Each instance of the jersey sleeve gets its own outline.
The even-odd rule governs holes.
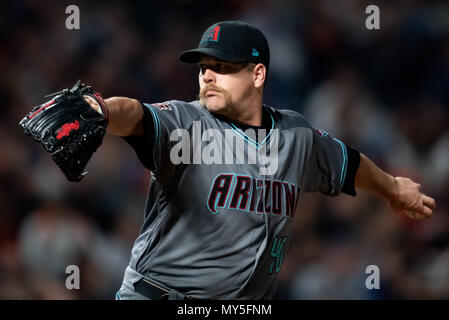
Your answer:
[[[356,195],[354,184],[356,172],[360,162],[360,153],[355,149],[346,145],[338,139],[334,138],[324,130],[319,130],[310,125],[310,131],[309,140],[311,144],[310,151],[305,168],[305,178],[303,184],[304,192],[311,192],[318,191],[330,196],[335,196],[342,192],[354,196]]]
[[[191,126],[194,120],[198,119],[202,115],[197,108],[191,104],[178,101],[169,101],[161,103],[141,103],[144,113],[142,121],[145,133],[141,136],[129,136],[123,138],[135,151],[139,159],[144,167],[152,171],[156,171],[160,167],[165,164],[169,164],[167,157],[169,153],[169,148],[171,143],[170,138],[171,133],[177,129],[184,129],[188,130]]]

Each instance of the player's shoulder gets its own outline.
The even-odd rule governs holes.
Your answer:
[[[153,115],[159,119],[164,122],[165,121],[175,123],[179,126],[186,128],[190,126],[194,121],[197,121],[206,116],[210,118],[210,113],[197,101],[193,101],[189,102],[178,100],[169,100],[159,103],[155,103],[147,104],[147,107],[152,111]]]
[[[188,113],[192,114],[205,115],[209,113],[201,105],[199,101],[192,101],[190,102],[178,100],[168,100],[163,102],[157,103],[149,103],[148,105],[162,111],[173,111],[177,113]]]
[[[278,125],[281,129],[302,128],[312,128],[312,127],[309,121],[305,116],[298,112],[293,110],[287,109],[282,109],[275,107],[263,105],[268,109]]]

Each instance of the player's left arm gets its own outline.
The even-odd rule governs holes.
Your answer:
[[[108,110],[109,119],[106,133],[113,135],[125,137],[130,136],[140,136],[144,134],[144,129],[143,120],[144,112],[141,103],[135,99],[124,97],[111,97],[103,100]],[[87,102],[97,111],[101,113],[99,103],[91,99],[86,99]]]
[[[395,212],[403,213],[413,219],[422,219],[430,217],[436,207],[436,203],[434,199],[426,195],[420,191],[421,185],[408,178],[400,177],[393,177],[379,168],[366,156],[360,153],[360,163],[355,178],[355,188],[367,190],[375,193],[383,197]]]

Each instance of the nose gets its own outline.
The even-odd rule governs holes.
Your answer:
[[[215,72],[208,68],[206,68],[203,74],[202,78],[205,83],[208,83],[215,82],[216,78],[215,77]]]

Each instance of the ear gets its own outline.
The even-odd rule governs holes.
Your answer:
[[[254,86],[257,88],[263,88],[265,82],[266,76],[266,68],[263,64],[259,63],[254,67],[253,72]]]

